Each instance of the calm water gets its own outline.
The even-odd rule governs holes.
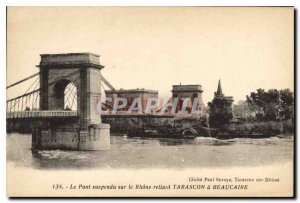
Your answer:
[[[261,166],[286,163],[293,160],[293,136],[287,136],[283,138],[274,137],[262,139],[248,139],[242,138],[227,140],[220,140],[212,138],[198,138],[191,140],[171,139],[161,138],[163,139],[143,138],[131,138],[124,136],[111,136],[111,151],[63,151],[59,150],[41,151],[34,153],[31,152],[31,135],[11,134],[7,134],[7,161],[12,162],[18,166],[43,169],[72,168],[170,168],[212,167],[254,166]]]

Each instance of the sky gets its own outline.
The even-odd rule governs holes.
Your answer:
[[[126,89],[141,88],[159,90],[159,97],[170,97],[172,85],[185,84],[200,84],[204,88],[203,97],[204,103],[211,101],[217,88],[218,79],[221,79],[223,92],[227,96],[233,96],[235,101],[244,100],[246,95],[259,88],[269,89],[273,88],[280,89],[289,88],[293,91],[294,83],[294,9],[287,7],[233,7],[137,7],[8,7],[7,22],[7,85],[39,71],[36,66],[40,61],[40,54],[47,54],[89,52],[101,55],[100,63],[106,67],[101,72],[107,80],[117,89],[122,88]],[[23,94],[32,81],[25,84],[8,90],[7,94],[9,98]]]

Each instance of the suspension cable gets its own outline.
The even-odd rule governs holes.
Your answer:
[[[36,73],[21,80],[10,85],[5,88],[8,89],[16,85],[26,81],[40,74],[38,73],[40,72]]]
[[[27,95],[25,96],[29,95],[27,94],[30,89],[32,88],[35,83],[37,83],[35,87],[34,86],[34,91],[36,89],[38,84],[39,84],[38,80],[40,79],[38,78],[37,78],[26,91],[24,94],[18,97],[8,100],[7,102],[11,101],[15,99],[19,99],[21,97]],[[18,100],[18,104],[20,101],[21,100]],[[26,101],[27,103],[27,99],[26,97]],[[13,107],[16,105],[15,103]],[[22,101],[23,103],[23,100]]]

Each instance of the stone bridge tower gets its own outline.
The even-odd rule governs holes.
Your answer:
[[[32,146],[33,149],[57,149],[80,150],[105,150],[110,148],[110,138],[109,125],[101,123],[101,119],[100,110],[97,110],[97,104],[101,99],[101,70],[103,67],[99,61],[99,55],[88,53],[72,53],[68,54],[42,54],[40,63],[38,66],[40,69],[40,111],[55,111],[62,112],[66,111],[65,100],[65,92],[66,88],[69,84],[73,84],[76,92],[72,99],[76,98],[77,108],[71,112],[76,116],[61,118],[50,118],[40,121],[33,131]]]

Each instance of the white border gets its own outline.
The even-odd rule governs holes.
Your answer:
[[[0,191],[0,201],[4,202],[13,201],[6,197],[6,131],[5,133],[6,125],[5,113],[6,99],[6,27],[6,6],[294,6],[299,9],[299,5],[299,1],[293,0],[221,0],[197,0],[199,1],[191,0],[148,0],[150,1],[142,0],[122,0],[107,0],[103,1],[91,0],[19,0],[2,0],[0,3],[0,23],[1,27],[0,32],[0,37],[1,41],[0,52],[1,57],[0,60],[1,67],[0,82],[0,99],[1,105],[5,108],[0,108],[0,113],[1,117],[0,124],[2,131],[0,145],[0,174],[1,178]],[[67,200],[57,199],[46,200],[49,201],[61,202]],[[260,202],[273,201],[272,199],[266,200],[261,200],[255,199],[255,201]],[[206,201],[213,202],[220,201],[218,200],[199,200],[206,202]],[[111,200],[102,199],[101,201],[111,202]],[[299,185],[297,185],[297,193],[299,196]],[[299,88],[297,84],[297,95],[299,95]],[[299,138],[297,138],[297,146],[299,146]],[[34,202],[41,202],[44,200],[40,199]],[[299,22],[297,19],[297,23],[296,27],[299,27]],[[75,201],[83,201],[82,202],[87,200],[80,199]],[[297,57],[299,60],[299,52],[297,52]],[[298,70],[296,78],[300,75]],[[299,126],[299,120],[297,119],[297,126]],[[290,200],[287,199],[282,201],[286,202]],[[299,111],[297,111],[297,117],[299,116]],[[237,200],[241,202],[246,200]],[[299,15],[299,11],[298,9],[297,15]],[[298,99],[297,105],[299,105],[299,101]],[[66,201],[74,201],[73,199]],[[297,179],[296,182],[300,183]],[[26,201],[25,199],[20,201]],[[250,199],[245,201],[251,201]]]
[[[10,0],[5,4],[8,6],[21,6],[25,5],[28,6],[291,6],[295,5],[295,0],[286,1],[282,0],[195,0],[148,0],[150,1],[142,0],[100,0],[102,1],[96,0],[84,0],[86,1],[78,0],[44,0],[40,1],[36,0]]]

